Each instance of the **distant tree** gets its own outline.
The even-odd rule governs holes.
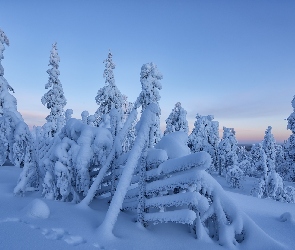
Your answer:
[[[286,164],[284,168],[287,173],[285,176],[285,179],[291,181],[295,182],[295,97],[294,95],[292,102],[293,111],[287,119],[288,123],[287,125],[287,129],[291,130],[292,133],[288,139],[285,143],[284,147],[285,151],[285,154]]]
[[[203,116],[202,116],[198,114],[196,116],[196,120],[194,124],[194,127],[191,134],[189,135],[188,144],[188,145],[192,152],[197,152],[204,151],[210,154],[212,158],[212,164],[211,168],[217,169],[218,161],[218,156],[217,154],[219,142],[220,141],[219,136],[219,124],[217,121],[213,121],[214,117],[213,115]]]
[[[272,127],[270,126],[269,125],[267,129],[265,132],[264,141],[263,139],[262,145],[266,155],[266,160],[268,171],[272,171],[275,170],[276,154],[276,143],[273,134],[271,133]]]
[[[71,119],[73,112],[73,110],[71,109],[67,109],[65,112],[65,119],[67,122],[70,118]]]
[[[276,144],[276,170],[284,180],[287,180],[289,175],[289,166],[287,161],[286,160],[286,154],[285,147],[285,143],[282,145]]]
[[[187,112],[181,107],[181,103],[179,102],[178,101],[175,105],[174,109],[172,109],[172,111],[169,116],[166,120],[166,130],[164,131],[164,135],[174,132],[178,131],[182,131],[188,133],[189,129],[188,127],[188,123],[186,117]]]
[[[251,148],[250,154],[251,172],[251,176],[257,177],[261,177],[266,176],[267,172],[268,172],[267,163],[267,157],[263,148],[262,143],[256,143],[258,144],[253,144]]]
[[[135,103],[135,108],[142,107],[142,113],[146,109],[149,104],[154,103],[159,107],[160,96],[159,92],[162,88],[160,81],[163,77],[155,64],[151,62],[145,64],[141,67],[140,80],[142,86],[142,90],[140,94]],[[156,144],[161,138],[162,134],[160,130],[160,113],[158,113],[154,125],[151,129],[150,138],[150,143],[149,141],[150,146]],[[160,112],[160,107],[159,110]]]
[[[235,132],[233,128],[229,128],[223,127],[223,136],[219,144],[218,149],[219,169],[219,174],[221,175],[222,173],[225,174],[227,173],[229,169],[238,164],[237,147],[238,149],[237,142],[235,135]]]
[[[54,43],[50,54],[49,65],[51,68],[47,70],[49,77],[48,82],[45,86],[45,90],[51,88],[41,99],[42,104],[47,106],[46,107],[51,110],[49,115],[46,118],[47,122],[51,124],[51,129],[50,133],[52,137],[58,132],[59,132],[61,128],[65,123],[65,119],[64,110],[63,110],[67,102],[64,94],[62,85],[59,79],[60,72],[59,67],[60,58],[58,54],[57,47],[57,43]]]
[[[266,130],[264,140],[255,147],[251,151],[253,164],[256,164],[255,172],[256,176],[260,175],[260,179],[252,191],[252,194],[254,191],[259,198],[264,198],[268,197],[282,202],[285,198],[285,194],[283,181],[280,175],[276,171],[275,165],[276,159],[276,152],[275,150],[276,146],[274,138],[271,133],[271,129],[270,125]],[[261,161],[257,160],[261,158]]]
[[[251,176],[252,172],[251,171],[250,154],[246,149],[245,146],[239,146],[237,152],[239,168],[243,171],[245,175]]]
[[[89,113],[88,111],[83,111],[81,114],[82,121],[85,125],[86,124],[88,123],[88,119]]]

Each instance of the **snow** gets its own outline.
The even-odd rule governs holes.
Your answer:
[[[43,200],[39,199],[34,199],[32,202],[27,205],[24,209],[25,210],[27,215],[30,216],[43,219],[47,219],[50,215],[50,210],[48,206]]]
[[[23,197],[15,196],[12,193],[19,176],[21,169],[11,166],[5,166],[0,169],[0,249],[23,249],[23,245],[28,249],[121,249],[183,249],[187,250],[196,249],[210,249],[214,250],[227,249],[215,243],[210,239],[206,240],[198,240],[190,234],[187,225],[177,224],[171,222],[155,225],[151,225],[147,228],[140,228],[134,221],[134,213],[127,212],[120,213],[114,233],[117,237],[110,240],[100,240],[95,230],[102,221],[108,207],[107,201],[103,199],[95,199],[88,209],[78,209],[73,203],[64,203],[42,199],[38,193],[32,193]],[[237,245],[235,249],[249,250],[274,249],[292,249],[295,244],[295,224],[294,219],[284,221],[280,221],[280,216],[286,213],[286,218],[295,218],[295,204],[282,203],[269,199],[260,199],[249,196],[249,188],[247,184],[251,178],[243,184],[244,190],[235,190],[228,188],[224,178],[216,176],[217,180],[222,180],[227,194],[247,216],[255,221],[244,226],[252,228],[248,235],[260,240],[251,241],[246,239],[244,244]],[[31,204],[36,198],[47,204],[51,215],[46,219],[28,216],[24,208]],[[258,229],[259,226],[265,233]]]
[[[162,149],[166,151],[169,159],[181,157],[190,154],[190,150],[187,145],[188,135],[184,132],[174,132],[164,136],[155,146],[156,149]]]

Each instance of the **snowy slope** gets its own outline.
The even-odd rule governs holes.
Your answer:
[[[43,199],[39,193],[28,194],[24,197],[13,196],[13,191],[21,170],[21,169],[11,166],[0,167],[0,249],[98,249],[213,249],[226,249],[209,240],[201,241],[194,238],[187,225],[169,223],[165,224],[151,225],[147,228],[143,228],[134,222],[137,215],[131,212],[124,212],[120,213],[114,232],[115,238],[102,240],[97,233],[97,228],[104,219],[108,205],[104,200],[95,200],[89,208],[82,209],[71,203],[60,202]],[[277,247],[273,248],[273,239],[281,244],[282,249],[294,249],[295,243],[295,204],[280,203],[269,199],[263,200],[247,195],[249,187],[247,185],[243,190],[232,192],[233,190],[226,187],[224,179],[215,177],[225,188],[228,196],[260,227],[269,235],[269,242],[261,242],[259,238],[254,242],[247,242],[243,245],[237,247],[237,249],[262,249],[261,245],[270,249],[280,249]],[[282,222],[279,218],[284,212],[289,212],[293,219]]]

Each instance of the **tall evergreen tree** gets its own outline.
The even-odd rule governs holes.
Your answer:
[[[287,125],[287,129],[291,130],[292,133],[288,139],[285,143],[284,147],[285,149],[285,154],[286,164],[284,168],[286,170],[285,171],[289,174],[285,175],[286,180],[293,181],[295,181],[295,95],[291,103],[293,108],[293,111],[287,119],[288,123]]]
[[[188,124],[186,117],[187,112],[181,107],[181,103],[179,102],[178,101],[175,105],[174,109],[172,109],[172,111],[169,116],[166,120],[166,130],[164,131],[164,135],[174,132],[178,131],[182,131],[186,133],[189,131]]]
[[[95,98],[96,102],[99,106],[97,111],[95,112],[100,116],[102,116],[110,113],[110,111],[114,108],[121,111],[122,113],[123,97],[116,85],[113,70],[115,69],[115,65],[112,60],[112,54],[109,50],[108,57],[103,62],[105,65],[103,76],[105,79],[105,84],[106,84],[103,88],[99,89],[96,97]]]
[[[67,102],[64,94],[62,85],[59,79],[60,72],[59,67],[60,58],[58,54],[57,47],[57,43],[54,43],[50,54],[49,65],[51,68],[47,70],[49,77],[48,82],[45,86],[45,89],[50,89],[41,99],[42,104],[51,110],[49,115],[46,118],[47,122],[51,124],[51,135],[54,136],[61,128],[65,123],[64,108]]]
[[[137,99],[135,104],[135,108],[142,107],[142,113],[150,103],[155,103],[159,107],[160,96],[159,92],[162,88],[160,81],[163,77],[155,64],[151,62],[145,64],[141,67],[140,80],[142,87],[142,91]],[[161,138],[162,134],[160,130],[160,113],[158,113],[156,117],[155,123],[151,131],[150,142],[151,146],[157,143]],[[159,110],[160,112],[160,107]]]
[[[13,88],[9,85],[7,81],[4,77],[4,69],[1,62],[4,57],[3,53],[5,49],[5,45],[9,47],[9,41],[7,37],[4,32],[0,28],[0,165],[3,165],[8,157],[12,163],[17,164],[14,159],[18,159],[22,162],[24,158],[25,154],[25,146],[21,149],[15,147],[14,151],[15,139],[15,131],[17,126],[21,123],[26,126],[21,115],[17,110],[17,101],[15,97],[10,93],[10,91],[14,92]],[[17,157],[21,155],[21,158]]]

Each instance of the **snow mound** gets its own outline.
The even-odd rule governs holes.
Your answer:
[[[288,221],[289,222],[293,220],[292,216],[290,212],[286,212],[282,214],[279,219],[281,222],[285,222]]]
[[[39,218],[46,219],[48,218],[50,214],[50,210],[47,204],[43,201],[39,199],[34,199],[30,204],[26,206],[24,210],[25,210],[27,215],[33,217]]]
[[[156,149],[162,149],[166,151],[169,159],[181,157],[190,154],[190,150],[188,146],[187,145],[188,137],[186,133],[184,132],[174,132],[164,136],[155,146]]]

